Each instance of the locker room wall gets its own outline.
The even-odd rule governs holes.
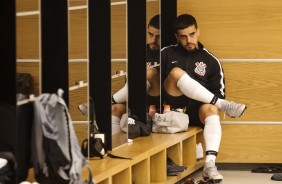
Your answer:
[[[282,80],[277,73],[282,67],[282,51],[282,39],[281,35],[282,25],[282,13],[280,10],[282,7],[282,2],[277,0],[271,0],[266,2],[251,0],[246,2],[242,0],[236,1],[213,1],[209,0],[204,3],[192,0],[178,0],[178,14],[188,13],[194,15],[198,22],[200,31],[200,40],[206,48],[222,61],[226,77],[227,98],[237,101],[246,103],[249,107],[248,111],[243,117],[237,120],[244,121],[282,121],[282,114],[278,112],[282,111],[282,103],[275,99],[281,99],[282,89],[281,86]]]
[[[282,82],[279,72],[282,68],[282,39],[281,35],[282,25],[282,2],[277,0],[263,1],[257,1],[253,0],[245,1],[241,0],[235,1],[228,0],[216,1],[208,0],[204,2],[193,0],[178,0],[178,14],[188,13],[194,15],[197,20],[200,31],[200,40],[209,51],[219,58],[222,63],[225,74],[227,99],[245,103],[248,107],[246,113],[240,119],[231,119],[222,115],[223,133],[222,142],[217,161],[227,163],[281,163],[281,144],[282,136],[280,132],[282,131],[282,116],[281,112],[282,108],[281,98],[282,90],[281,86]]]

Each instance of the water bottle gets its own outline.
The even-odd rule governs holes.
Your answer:
[[[150,105],[149,108],[149,114],[151,118],[153,118],[156,112],[156,106],[154,105]]]
[[[164,107],[163,114],[170,111],[170,105],[164,105]]]

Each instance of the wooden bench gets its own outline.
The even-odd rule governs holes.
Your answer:
[[[187,132],[172,134],[160,134],[154,133],[149,136],[136,138],[130,143],[128,143],[109,152],[115,155],[132,159],[119,159],[107,157],[103,159],[91,159],[90,164],[95,180],[98,184],[109,184],[116,183],[129,184],[133,183],[136,184],[159,183],[174,183],[202,167],[204,163],[203,159],[197,162],[196,155],[196,144],[201,143],[203,145],[203,132],[201,128],[195,127],[189,127]],[[188,169],[177,176],[167,176],[167,172],[166,159],[168,155],[177,165],[184,165],[188,167]],[[82,175],[86,178],[88,176],[88,172],[85,168]]]

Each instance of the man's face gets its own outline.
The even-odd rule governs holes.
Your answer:
[[[147,43],[149,46],[151,50],[158,50],[160,46],[160,33],[159,29],[155,28],[151,26],[149,26],[148,29]]]
[[[175,34],[177,40],[182,46],[184,48],[188,51],[193,51],[197,49],[198,47],[198,42],[199,30],[196,29],[194,25],[192,26],[187,27],[189,28],[182,29],[177,31],[177,34]]]

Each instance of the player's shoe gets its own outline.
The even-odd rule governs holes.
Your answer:
[[[219,183],[223,180],[223,176],[218,172],[217,167],[216,167],[214,162],[210,161],[211,162],[206,162],[206,163],[203,170],[202,175],[204,179],[209,181],[213,181],[213,183]]]
[[[246,105],[242,104],[238,104],[234,102],[225,100],[226,101],[221,102],[221,106],[220,110],[224,112],[227,115],[232,118],[237,118],[241,116],[247,108]]]
[[[86,103],[82,103],[84,104],[80,104],[78,107],[78,108],[82,113],[83,115],[88,116],[88,104]]]

